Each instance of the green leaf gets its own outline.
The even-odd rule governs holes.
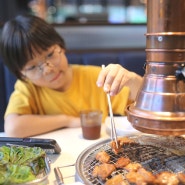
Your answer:
[[[1,146],[3,147],[0,147],[0,184],[5,184],[3,185],[12,184],[16,184],[28,182],[34,180],[38,174],[42,173],[45,167],[45,158],[46,154],[44,150],[39,147],[33,147],[13,146],[9,147],[5,146]]]

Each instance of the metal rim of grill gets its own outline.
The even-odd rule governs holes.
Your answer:
[[[164,147],[155,146],[155,143],[151,144],[146,144],[138,142],[138,138],[141,136],[136,135],[138,136],[134,136],[128,137],[134,139],[136,143],[132,144],[127,144],[123,146],[123,153],[115,154],[113,153],[111,148],[109,144],[112,141],[109,139],[107,139],[98,143],[91,145],[80,154],[76,162],[76,179],[87,185],[91,185],[93,184],[98,185],[102,185],[106,182],[100,179],[92,177],[92,172],[95,166],[101,164],[95,158],[97,153],[103,150],[107,152],[111,157],[111,159],[109,163],[114,164],[121,156],[128,157],[133,162],[137,162],[141,164],[146,170],[150,171],[154,174],[156,174],[163,171],[167,171],[171,172],[176,173],[180,172],[185,173],[185,155],[179,155],[171,151]],[[128,172],[124,169],[117,169],[108,177],[108,179],[118,174],[122,174],[123,176]],[[129,183],[125,177],[125,182]]]

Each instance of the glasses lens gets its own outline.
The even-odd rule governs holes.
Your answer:
[[[33,67],[32,68],[25,71],[25,76],[26,76],[31,79],[36,79],[40,78],[43,74],[43,70],[45,66],[50,67],[57,67],[59,64],[61,60],[61,56],[62,50],[59,48],[55,48],[52,54],[49,54],[49,55],[45,57],[45,61],[38,65]]]
[[[40,67],[36,66],[34,69],[28,70],[27,70],[25,74],[28,78],[33,79],[37,79],[41,77],[42,75],[42,70],[38,68]]]

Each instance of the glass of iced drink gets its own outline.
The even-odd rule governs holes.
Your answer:
[[[100,138],[101,129],[102,117],[102,111],[98,110],[85,110],[80,112],[81,123],[83,138],[90,140],[92,140]]]

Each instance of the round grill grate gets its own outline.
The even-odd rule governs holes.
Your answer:
[[[96,154],[103,150],[107,152],[111,157],[110,163],[114,164],[121,156],[128,157],[132,162],[137,162],[141,164],[146,170],[150,171],[154,174],[158,173],[162,171],[169,171],[175,173],[180,172],[185,173],[185,151],[184,155],[171,146],[179,147],[177,141],[177,145],[174,145],[174,143],[167,148],[162,145],[167,145],[164,142],[164,138],[159,136],[133,136],[129,138],[136,140],[134,144],[128,144],[123,146],[123,152],[118,154],[117,155],[113,153],[111,148],[109,144],[112,140],[105,140],[89,147],[80,154],[76,162],[76,178],[87,185],[91,185],[93,184],[98,185],[102,185],[106,182],[97,178],[92,177],[92,172],[95,166],[100,164],[95,158]],[[117,174],[121,174],[126,175],[127,171],[123,169],[118,169],[112,173],[108,178],[110,178]],[[180,138],[181,140],[180,144],[182,147],[182,140],[185,144],[185,139]],[[129,184],[126,179],[124,180]],[[159,141],[161,137],[161,142]],[[166,139],[170,139],[166,137]],[[145,140],[146,138],[146,142],[144,142]]]

